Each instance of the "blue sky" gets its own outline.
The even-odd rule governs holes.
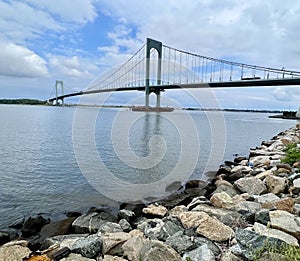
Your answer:
[[[69,89],[83,90],[97,77],[110,68],[126,61],[145,41],[147,37],[157,39],[169,46],[203,55],[240,62],[300,71],[300,3],[296,0],[268,0],[264,1],[256,0],[251,1],[245,0],[185,0],[146,1],[130,0],[62,0],[58,1],[48,0],[27,0],[19,1],[1,0],[0,5],[0,98],[30,98],[45,99],[49,98],[56,80],[63,80],[65,85]],[[272,87],[274,88],[226,89],[213,91],[218,103],[225,108],[248,108],[296,110],[300,104],[300,92],[298,87]],[[163,93],[162,102],[167,105],[169,99],[173,99],[183,106],[200,106],[215,107],[215,101],[211,102],[203,92],[198,90],[189,92],[177,91],[170,91]],[[130,93],[115,94],[110,102],[117,104],[131,103],[135,98],[143,102],[143,93]]]

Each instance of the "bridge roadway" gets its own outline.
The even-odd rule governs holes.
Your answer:
[[[150,86],[150,92],[154,92],[156,90],[179,89],[186,89],[215,88],[241,87],[256,87],[279,86],[291,86],[300,85],[300,77],[295,78],[289,78],[283,79],[285,78],[275,79],[257,79],[232,81],[222,82],[198,83],[186,84],[176,84],[158,85],[154,85]],[[105,89],[91,90],[76,92],[59,96],[57,98],[59,100],[70,97],[107,92],[132,91],[145,91],[145,86],[135,86],[133,87],[111,88]],[[57,99],[55,97],[48,100],[50,103]]]

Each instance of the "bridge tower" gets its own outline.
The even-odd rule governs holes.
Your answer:
[[[59,86],[61,89],[61,96],[65,95],[64,94],[64,88],[63,81],[57,80],[56,81],[55,85],[56,91],[56,100],[55,98],[56,104],[54,105],[58,106],[59,104],[58,100],[59,101],[58,97],[59,95]],[[64,100],[62,97],[61,102],[62,100],[62,106],[64,106]]]
[[[157,41],[149,38],[147,38],[146,47],[146,75],[145,96],[145,106],[149,108],[149,97],[151,92],[155,93],[157,98],[156,102],[156,106],[160,108],[160,89],[152,90],[150,90],[150,53],[153,48],[157,51],[158,55],[157,79],[157,85],[161,85],[161,71],[162,51],[162,42]]]

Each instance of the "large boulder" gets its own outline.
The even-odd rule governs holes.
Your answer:
[[[240,214],[235,211],[230,210],[226,209],[218,208],[213,206],[209,206],[205,204],[201,204],[194,208],[193,211],[199,211],[204,212],[213,217],[214,217],[224,224],[229,226],[233,226],[237,224],[242,222],[244,219],[244,217]]]
[[[270,223],[272,228],[275,228],[283,231],[294,236],[295,237],[299,240],[300,240],[300,218],[296,217],[292,214],[286,211],[278,210],[274,210],[276,211],[270,211],[269,216],[270,214]]]
[[[156,240],[150,240],[152,241],[147,241],[143,246],[140,253],[140,260],[147,261],[181,261],[181,256],[172,248],[166,244],[160,241]]]
[[[122,245],[123,255],[125,258],[126,256],[128,260],[133,261],[139,260],[140,254],[140,252],[146,240],[143,235],[139,234],[135,234],[137,235],[134,235],[129,239]]]
[[[76,241],[74,243],[70,248],[73,253],[81,254],[84,257],[90,258],[94,258],[100,254],[102,249],[102,241],[100,237],[95,234],[84,238],[79,239]]]
[[[234,231],[229,227],[222,223],[218,220],[209,216],[209,215],[204,212],[198,212],[192,211],[190,212],[184,212],[179,215],[179,218],[185,228],[190,229],[188,228],[196,227],[196,231],[197,233],[206,237],[211,240],[220,242],[221,241],[229,240],[230,239],[234,237]]]
[[[253,227],[254,231],[259,234],[262,235],[269,237],[280,239],[288,244],[296,246],[299,246],[298,241],[296,238],[284,232],[277,229],[268,228],[268,227],[256,222]]]
[[[31,251],[28,247],[24,245],[25,242],[23,241],[21,242],[10,242],[0,247],[0,260],[3,261],[19,261],[24,259],[22,258],[28,257],[31,252]]]
[[[29,237],[37,234],[42,228],[44,226],[49,223],[50,223],[50,219],[44,218],[43,216],[39,215],[36,217],[31,217],[26,220],[21,230],[23,238],[24,237]]]
[[[267,189],[263,181],[255,177],[244,177],[246,178],[242,178],[234,182],[234,187],[243,193],[247,193],[251,195],[259,195],[267,191]]]
[[[88,233],[92,234],[97,232],[100,226],[109,221],[112,222],[117,222],[117,218],[109,212],[105,210],[100,211],[98,212],[93,212],[84,214],[80,216],[74,221],[72,225],[75,233]]]
[[[122,246],[127,240],[131,238],[131,236],[129,233],[121,232],[118,232],[114,233],[107,233],[102,236],[103,242],[102,254],[115,255],[123,255],[123,251]]]
[[[281,193],[285,191],[286,188],[288,183],[288,179],[284,177],[278,177],[274,175],[268,175],[265,179],[266,184],[270,193],[276,194],[276,195]]]
[[[47,238],[59,235],[65,235],[69,233],[71,229],[73,221],[76,219],[74,218],[68,218],[66,219],[52,222],[46,225],[42,228],[40,233],[40,237],[39,241],[42,242]]]
[[[263,247],[267,245],[268,244],[276,248],[280,247],[283,243],[284,242],[278,239],[272,238],[271,238],[261,235],[255,232],[244,229],[238,229],[236,232],[236,238],[239,248],[240,249],[242,254],[249,260],[253,260],[255,256],[259,251],[263,250]]]
[[[214,193],[210,199],[211,204],[216,207],[229,209],[234,206],[234,202],[232,198],[232,197],[225,192],[221,192],[219,193]]]

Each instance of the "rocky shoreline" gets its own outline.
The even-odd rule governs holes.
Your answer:
[[[0,232],[0,261],[39,260],[86,261],[90,260],[107,261],[177,261],[216,260],[227,261],[250,260],[300,260],[299,244],[300,240],[300,162],[296,161],[289,164],[281,162],[286,155],[285,149],[287,144],[300,144],[300,125],[279,134],[269,141],[262,142],[261,146],[250,150],[249,157],[237,157],[231,162],[226,162],[220,167],[212,180],[206,184],[198,180],[190,181],[175,194],[166,199],[146,206],[142,204],[121,204],[118,215],[113,215],[109,210],[92,208],[86,213],[68,213],[66,219],[52,222],[42,216],[32,217],[10,230]]]

